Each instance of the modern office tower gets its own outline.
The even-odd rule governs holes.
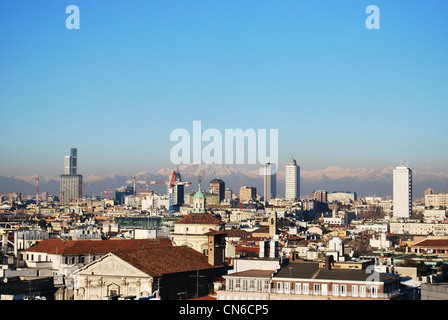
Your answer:
[[[64,169],[64,174],[70,174],[71,157],[68,155],[65,156]]]
[[[180,184],[176,184],[173,188],[173,206],[180,206],[184,204],[184,188],[185,186]],[[176,181],[178,182],[182,182],[181,174],[177,171],[176,172]]]
[[[76,148],[72,148],[71,150],[71,154],[65,156],[64,169],[64,174],[68,175],[77,174],[77,150]]]
[[[214,178],[209,184],[209,188],[211,193],[216,194],[218,194],[219,198],[219,203],[225,199],[225,182],[222,180],[218,178]]]
[[[77,174],[77,150],[76,148],[72,148],[71,150],[70,161],[70,174],[75,175]]]
[[[60,175],[60,194],[61,200],[65,203],[78,199],[82,197],[82,175],[74,175]]]
[[[253,187],[244,186],[240,188],[239,195],[240,202],[245,202],[250,200],[254,200],[256,197],[256,189],[257,188]]]
[[[271,199],[275,199],[276,197],[276,171],[275,164],[267,163],[264,167],[264,201],[268,201]]]
[[[412,170],[407,166],[401,165],[393,169],[393,216],[400,218],[408,218],[412,216]]]
[[[133,195],[134,190],[133,186],[123,186],[121,187],[116,189],[115,192],[115,202],[118,204],[124,204],[125,202],[125,197]]]
[[[300,200],[300,168],[297,164],[295,159],[292,156],[288,165],[286,165],[285,188],[285,196],[286,200]]]
[[[72,147],[70,156],[65,156],[64,169],[64,173],[60,177],[60,198],[63,203],[66,203],[71,201],[82,197],[82,175],[77,175],[77,149]]]

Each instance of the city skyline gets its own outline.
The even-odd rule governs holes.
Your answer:
[[[75,1],[80,9],[81,25],[79,30],[66,30],[66,4],[25,1],[0,3],[0,39],[4,47],[0,54],[0,104],[2,112],[1,143],[1,176],[59,176],[64,170],[61,158],[71,146],[79,149],[83,160],[77,170],[85,177],[135,173],[169,167],[170,132],[178,128],[191,129],[192,120],[201,120],[204,128],[229,129],[279,129],[279,167],[283,167],[292,152],[303,170],[318,170],[333,166],[345,168],[378,168],[396,165],[400,160],[408,161],[413,170],[428,168],[448,174],[447,149],[442,147],[448,135],[445,123],[448,79],[446,56],[448,48],[442,39],[448,23],[442,14],[448,6],[444,1],[425,2],[415,1],[376,2],[381,11],[381,29],[369,31],[365,26],[367,1],[339,2],[286,1],[281,4],[260,0],[256,6],[248,2],[211,3],[199,0],[188,4],[138,1],[126,5],[122,2],[94,3]]]

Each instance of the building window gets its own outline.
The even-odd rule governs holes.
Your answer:
[[[341,294],[342,296],[346,296],[347,294],[347,286],[345,285],[341,285]]]
[[[229,290],[233,290],[234,289],[233,284],[233,279],[229,279],[227,280],[228,284]]]
[[[235,286],[236,288],[240,288],[240,279],[236,279],[236,283]]]
[[[301,283],[295,283],[295,293],[297,294],[301,294]]]
[[[255,281],[256,280],[252,279],[250,281],[250,289],[254,289],[255,287]]]
[[[319,295],[320,293],[320,284],[314,284],[314,293],[315,295]]]
[[[373,286],[371,288],[371,293],[372,297],[378,297],[378,288],[379,287]]]
[[[285,281],[284,286],[285,293],[290,293],[290,282],[286,282]]]
[[[283,293],[283,283],[281,282],[277,282],[277,292],[279,293]]]
[[[248,280],[244,279],[243,282],[243,291],[247,291],[248,287]]]
[[[358,286],[356,285],[352,285],[352,295],[353,297],[357,297],[358,295]]]
[[[339,285],[335,284],[333,284],[333,290],[332,288],[333,294],[334,296],[338,296],[339,294]]]
[[[359,291],[361,297],[365,297],[366,295],[366,286],[360,286]]]
[[[257,283],[257,291],[260,292],[263,290],[263,284],[262,280],[258,280]]]
[[[309,294],[309,284],[307,283],[303,283],[303,294]]]
[[[270,287],[270,283],[269,280],[265,280],[264,283],[264,289],[265,291],[269,291]]]

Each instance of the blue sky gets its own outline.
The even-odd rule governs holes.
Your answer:
[[[446,1],[400,0],[389,1],[239,0],[216,1],[134,0],[128,1],[100,0],[43,1],[2,0],[0,4],[0,133],[0,175],[28,175],[57,176],[62,173],[64,156],[73,147],[78,147],[79,173],[99,175],[132,173],[170,167],[169,152],[174,143],[169,141],[170,132],[177,128],[192,130],[192,120],[200,120],[204,129],[279,129],[279,163],[285,163],[292,152],[304,171],[335,165],[349,168],[393,166],[403,159],[415,168],[431,167],[447,173],[448,65],[447,19],[448,5]],[[80,8],[80,30],[67,30],[65,8],[72,3]],[[372,3],[380,8],[380,30],[367,30],[365,8]]]

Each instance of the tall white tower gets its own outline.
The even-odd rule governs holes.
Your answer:
[[[295,159],[292,156],[288,165],[286,165],[285,188],[285,196],[286,200],[299,200],[300,198],[300,168],[297,164]]]
[[[393,169],[393,216],[399,218],[408,218],[412,216],[412,169],[407,166],[401,165]]]

